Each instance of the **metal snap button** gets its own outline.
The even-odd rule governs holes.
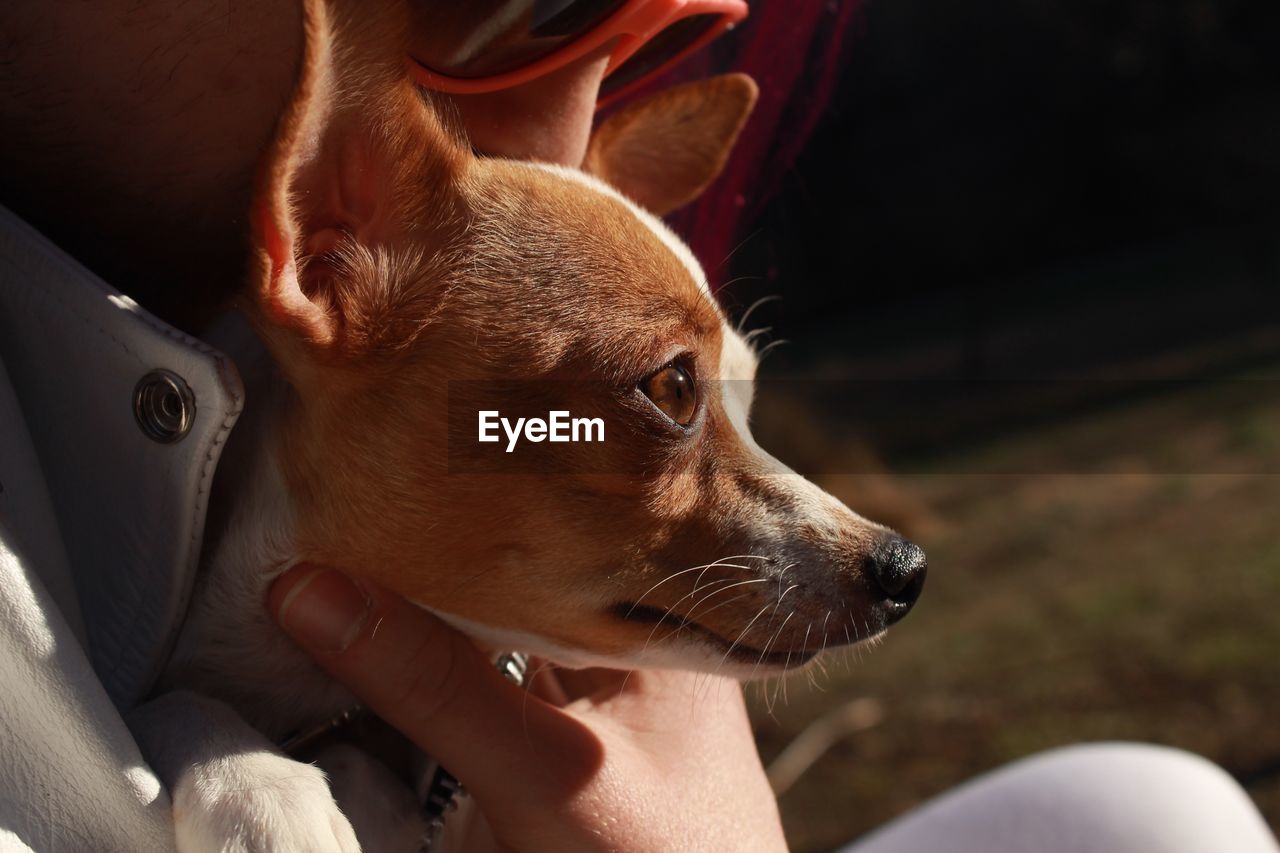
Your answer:
[[[134,390],[134,415],[141,429],[148,437],[160,443],[169,444],[181,440],[189,431],[194,420],[196,408],[194,398],[189,387],[181,377],[169,370],[157,369],[146,374],[139,381]]]

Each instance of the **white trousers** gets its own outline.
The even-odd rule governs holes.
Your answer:
[[[1068,747],[1033,756],[1003,767],[939,796],[844,849],[844,853],[1277,853],[1280,847],[1245,791],[1222,769],[1201,757],[1171,748],[1125,743],[1105,743]]]

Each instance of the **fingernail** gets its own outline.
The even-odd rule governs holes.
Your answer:
[[[288,633],[301,643],[314,649],[333,653],[345,651],[360,634],[368,618],[371,602],[365,593],[343,574],[329,569],[317,569],[302,579],[286,594],[277,612],[277,620]]]

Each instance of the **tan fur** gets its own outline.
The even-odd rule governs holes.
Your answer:
[[[698,669],[742,677],[804,664],[824,648],[871,638],[910,608],[923,571],[902,602],[878,587],[867,564],[886,534],[756,447],[747,425],[755,356],[726,321],[690,252],[654,218],[614,189],[576,170],[476,156],[403,72],[407,19],[400,4],[370,5],[354,0],[305,0],[307,48],[298,91],[263,166],[254,217],[256,271],[243,302],[283,377],[250,377],[246,414],[223,459],[214,499],[220,511],[183,631],[162,680],[164,693],[135,716],[135,733],[175,798],[177,835],[186,849],[352,850],[401,843],[415,849],[424,828],[413,797],[371,759],[330,763],[347,821],[314,767],[299,767],[271,742],[330,718],[355,700],[282,632],[264,610],[269,583],[287,566],[304,559],[374,581],[436,612],[483,644],[538,654],[560,665]],[[647,139],[664,152],[668,168],[647,173],[652,192],[628,191],[661,209],[696,192],[719,168],[755,92],[739,83],[712,81],[628,109],[592,150],[592,169],[625,184]],[[563,453],[484,454],[474,432],[479,408],[540,415],[556,409],[605,420],[607,432],[601,443],[556,445]],[[676,366],[692,375],[699,404],[681,427],[644,394],[648,378]]]
[[[258,234],[262,264],[249,309],[296,391],[278,445],[296,516],[299,556],[364,576],[443,613],[503,630],[537,634],[567,649],[618,657],[641,650],[654,628],[619,617],[618,608],[641,603],[687,617],[699,591],[741,579],[766,578],[698,618],[699,629],[751,649],[793,649],[802,654],[875,632],[854,614],[871,597],[861,564],[881,532],[759,450],[721,400],[722,351],[733,351],[737,372],[754,370],[746,347],[726,348],[731,331],[706,289],[660,234],[642,223],[627,202],[527,164],[472,156],[398,66],[405,22],[391,13],[338,19],[332,48],[309,50],[302,87],[264,171]],[[733,76],[684,88],[618,114],[601,129],[587,165],[662,211],[691,198],[719,171],[755,97],[754,84]],[[602,413],[612,429],[604,445],[579,448],[579,471],[554,475],[450,473],[449,382],[513,381],[531,409],[565,406],[548,392],[545,380],[580,380],[569,408]],[[706,409],[701,424],[686,435],[671,428],[636,389],[676,355],[692,368]],[[792,625],[784,633],[772,617],[752,627],[752,618],[794,584]],[[679,570],[741,553],[758,561],[678,576],[650,598],[645,591]],[[644,139],[657,140],[668,167],[665,176],[636,165]],[[308,27],[323,27],[326,13],[309,3]]]

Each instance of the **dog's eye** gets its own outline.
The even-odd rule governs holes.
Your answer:
[[[669,365],[651,376],[641,384],[641,388],[658,409],[679,425],[686,426],[692,421],[697,409],[696,386],[694,380],[684,368],[678,365]]]

